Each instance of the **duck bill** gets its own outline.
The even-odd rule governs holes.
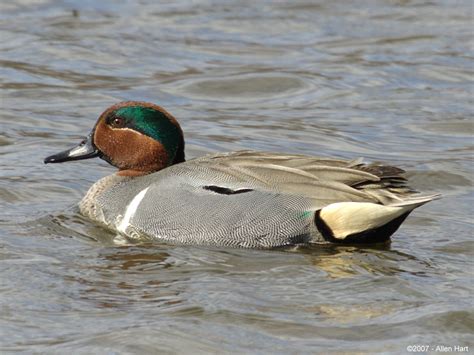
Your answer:
[[[99,150],[93,145],[92,140],[92,134],[89,134],[79,145],[71,149],[49,156],[43,160],[45,164],[50,163],[59,163],[69,161],[88,159],[100,156]]]

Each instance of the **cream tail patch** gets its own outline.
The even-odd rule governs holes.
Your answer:
[[[343,239],[349,235],[355,234],[382,226],[386,224],[405,213],[415,208],[415,206],[394,207],[381,205],[372,203],[350,202],[343,202],[328,205],[321,210],[320,216],[332,232],[333,236],[337,239]]]

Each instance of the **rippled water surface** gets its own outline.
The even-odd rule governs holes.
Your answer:
[[[327,350],[402,353],[412,344],[429,344],[433,353],[437,345],[474,347],[473,280],[473,162],[472,79],[473,9],[470,1],[290,1],[286,2],[222,1],[167,2],[143,1],[98,2],[94,1],[20,0],[0,2],[0,303],[0,350],[48,353],[222,353],[321,353]],[[178,118],[185,132],[188,158],[216,151],[254,149],[385,161],[406,168],[416,188],[428,192],[441,192],[445,198],[418,209],[396,233],[390,246],[304,248],[288,251],[223,250],[159,245],[116,246],[112,234],[78,215],[75,205],[91,184],[114,169],[98,159],[44,167],[43,157],[71,146],[90,130],[98,115],[108,106],[125,98],[160,103]]]

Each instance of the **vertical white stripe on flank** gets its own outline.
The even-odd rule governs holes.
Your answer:
[[[134,215],[135,214],[137,209],[144,197],[149,187],[147,187],[136,195],[129,204],[126,209],[125,215],[124,216],[120,223],[117,227],[118,231],[125,233],[131,219]]]

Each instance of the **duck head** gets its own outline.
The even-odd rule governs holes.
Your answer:
[[[174,117],[161,107],[150,103],[134,101],[128,101],[113,105],[101,114],[90,134],[76,147],[45,158],[44,163],[56,163],[100,157],[119,169],[118,174],[124,176],[133,176],[144,175],[184,161],[184,141],[182,129]]]

